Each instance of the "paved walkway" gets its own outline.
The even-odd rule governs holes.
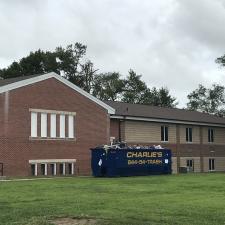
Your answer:
[[[48,177],[46,178],[28,178],[14,179],[3,179],[1,180],[0,178],[0,182],[5,182],[20,181],[30,181],[39,180],[43,180],[58,179],[73,178],[75,177]]]

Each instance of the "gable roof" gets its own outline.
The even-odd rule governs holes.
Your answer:
[[[35,74],[37,75],[23,76],[17,77],[5,79],[0,79],[0,87],[10,84],[20,81],[28,79],[42,75],[40,74]]]
[[[184,110],[185,109],[169,108],[159,107],[147,105],[138,104],[134,104],[119,102],[108,101],[104,101],[104,102],[112,107],[116,110],[115,114],[112,118],[117,116],[118,118],[121,117],[126,117],[127,119],[151,121],[155,121],[159,120],[167,122],[180,123],[184,123],[204,125],[210,124],[213,126],[221,126],[225,127],[225,118],[223,118],[205,113],[200,113],[200,112]]]
[[[24,76],[20,77],[13,78],[0,80],[0,94],[5,92],[9,91],[22,87],[36,83],[42,81],[52,78],[54,78],[81,94],[107,110],[109,114],[114,114],[115,112],[114,108],[113,108],[100,100],[96,98],[90,94],[80,88],[67,80],[61,76],[53,72],[50,72],[50,73],[39,75]]]

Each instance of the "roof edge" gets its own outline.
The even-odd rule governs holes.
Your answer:
[[[55,72],[52,72],[48,73],[31,78],[26,79],[21,81],[18,81],[14,83],[8,84],[4,86],[0,87],[0,94],[5,92],[9,91],[22,87],[26,86],[42,81],[52,78],[54,78],[61,82],[67,86],[81,94],[107,110],[109,114],[115,114],[115,109],[98,99],[85,91],[74,84],[70,82],[61,76],[55,73]]]
[[[154,122],[168,123],[177,124],[195,125],[204,126],[221,127],[225,128],[225,124],[210,123],[204,122],[187,121],[183,120],[164,119],[162,118],[144,117],[126,116],[117,115],[113,115],[109,117],[112,119],[130,120],[137,121]]]

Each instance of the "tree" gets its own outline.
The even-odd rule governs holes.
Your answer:
[[[59,63],[59,68],[62,76],[63,76],[71,82],[75,84],[80,84],[81,82],[80,70],[79,66],[82,64],[80,62],[83,57],[86,53],[86,46],[80,43],[76,43],[73,45],[69,45],[65,48],[59,47],[57,47],[55,52],[56,58],[56,59]]]
[[[225,87],[217,84],[213,84],[211,88],[207,88],[200,84],[199,87],[192,92],[187,96],[189,100],[188,104],[187,102],[187,107],[189,110],[193,110],[197,111],[202,112],[213,114],[220,116],[224,116],[225,114]]]
[[[225,55],[224,55],[220,57],[219,57],[214,61],[219,64],[221,65],[219,66],[225,67]]]
[[[99,69],[94,69],[94,67],[93,63],[89,60],[84,63],[85,64],[80,64],[81,70],[78,76],[79,78],[77,85],[84,89],[86,91],[90,93],[92,89],[94,84],[93,83],[95,79],[96,73],[98,70]]]
[[[120,74],[116,72],[103,73],[97,74],[98,69],[95,69],[93,63],[89,60],[84,61],[83,58],[86,53],[87,46],[80,43],[76,43],[73,45],[68,45],[66,48],[58,47],[53,52],[38,50],[31,53],[17,62],[13,62],[8,68],[0,69],[0,77],[4,79],[13,77],[24,76],[35,74],[42,74],[50,72],[55,72],[66,78],[66,79],[102,100],[121,100],[130,103],[136,103],[153,105],[157,106],[174,107],[176,106],[176,99],[171,96],[167,88],[158,89],[154,88],[152,90],[148,88],[145,82],[141,80],[141,76],[132,70],[129,71],[126,79],[122,79]]]
[[[66,78],[73,83],[80,82],[81,77],[77,75],[81,72],[79,67],[81,58],[85,55],[86,51],[86,46],[80,43],[76,43],[73,45],[69,45],[65,48],[59,47],[58,46],[54,52],[38,50],[34,52],[30,52],[28,56],[23,58],[18,62],[14,62],[7,68],[0,70],[0,75],[3,79],[13,77],[24,76],[34,74],[39,74],[51,72],[55,72],[62,75]]]
[[[89,59],[82,63],[81,60],[86,53],[86,46],[80,43],[76,43],[73,45],[69,45],[65,48],[61,47],[57,47],[53,52],[39,50],[32,52],[26,57],[22,58],[19,62],[14,62],[7,68],[0,70],[0,76],[4,79],[13,77],[24,76],[35,74],[42,74],[50,72],[55,72],[61,75],[73,83],[84,89],[86,92],[91,92],[92,85],[97,68],[95,70],[93,64]]]
[[[133,70],[131,70],[127,73],[129,73],[125,81],[125,90],[122,99],[123,102],[132,103],[144,103],[146,94],[149,90],[147,86],[144,81],[141,80],[141,75],[137,75]]]
[[[146,93],[145,99],[143,103],[155,106],[165,107],[172,108],[176,107],[178,103],[177,104],[176,98],[171,96],[169,93],[169,92],[168,88],[161,87],[163,88],[158,89],[155,87],[154,87]]]
[[[5,79],[8,78],[14,77],[23,76],[34,74],[39,74],[46,73],[52,71],[59,73],[59,66],[57,62],[56,61],[56,56],[54,52],[46,52],[42,51],[39,49],[38,51],[29,53],[29,56],[23,58],[18,62],[13,62],[8,68],[0,70],[0,76]]]
[[[125,81],[125,90],[122,99],[122,101],[130,103],[148,104],[149,105],[165,107],[169,107],[171,108],[176,107],[177,104],[176,99],[169,94],[169,90],[166,88],[161,87],[163,88],[158,89],[155,87],[151,88],[153,89],[148,88],[145,82],[141,80],[141,75],[137,75],[133,70],[130,70],[127,78]]]
[[[121,79],[121,75],[119,73],[115,72],[110,72],[112,73],[99,74],[96,76],[95,76],[93,88],[93,95],[102,100],[110,100],[114,101],[116,100],[120,100],[124,90],[125,83],[123,79]]]

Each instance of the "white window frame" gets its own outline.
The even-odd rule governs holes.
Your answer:
[[[215,162],[216,162],[215,158],[209,158],[209,171],[213,171],[211,172],[216,171],[216,169]],[[214,168],[212,170],[212,166],[213,164]],[[210,168],[211,166],[211,170]],[[212,162],[213,162],[213,163],[212,164]]]
[[[161,127],[161,133],[162,131],[162,127],[163,129],[163,140],[160,141],[163,142],[169,142],[169,130],[169,126],[163,125]],[[166,127],[167,129],[167,138],[168,140],[166,140]],[[161,136],[162,138],[162,133]]]
[[[63,175],[66,175],[66,163],[64,161],[63,166]]]
[[[60,116],[60,138],[65,138],[66,137],[65,134],[65,130],[66,132],[65,127],[65,116],[66,115],[62,114]]]
[[[208,128],[208,143],[214,143],[215,139],[215,132],[213,128]]]
[[[47,118],[47,113],[41,113],[41,137],[47,138],[47,129],[48,125]]]
[[[185,131],[186,139],[186,143],[193,143],[193,128],[191,127],[186,127]],[[190,134],[190,130],[191,132],[191,137]]]
[[[44,165],[44,176],[47,176],[48,164],[46,163],[42,163],[40,164],[41,166]],[[42,173],[41,175],[43,175]]]
[[[74,138],[74,130],[75,124],[74,126],[75,122],[74,124],[75,120],[74,122],[74,116],[72,115],[68,115],[68,138],[72,138],[70,139]]]
[[[47,176],[48,172],[48,164],[47,163],[43,164],[45,165],[45,176]]]
[[[58,164],[54,163],[54,176],[58,175],[57,174],[57,165]]]
[[[51,120],[50,125],[50,137],[52,138],[56,138],[56,114],[52,113],[54,114],[50,114],[50,122]]]
[[[33,163],[30,165],[34,165],[34,176],[37,176],[38,174],[38,164],[37,163]]]
[[[36,112],[31,112],[31,137],[37,137],[37,121],[38,113]]]
[[[71,171],[71,175],[74,175],[74,163],[72,161],[71,166],[72,166]]]
[[[31,114],[31,133],[30,138],[36,138],[40,139],[42,138],[48,140],[55,139],[75,139],[75,133],[76,135],[75,128],[75,120],[76,112],[57,111],[55,110],[33,109],[29,109],[29,110]],[[40,115],[40,122],[38,119],[39,113]],[[40,134],[39,131],[39,126],[40,128]]]

